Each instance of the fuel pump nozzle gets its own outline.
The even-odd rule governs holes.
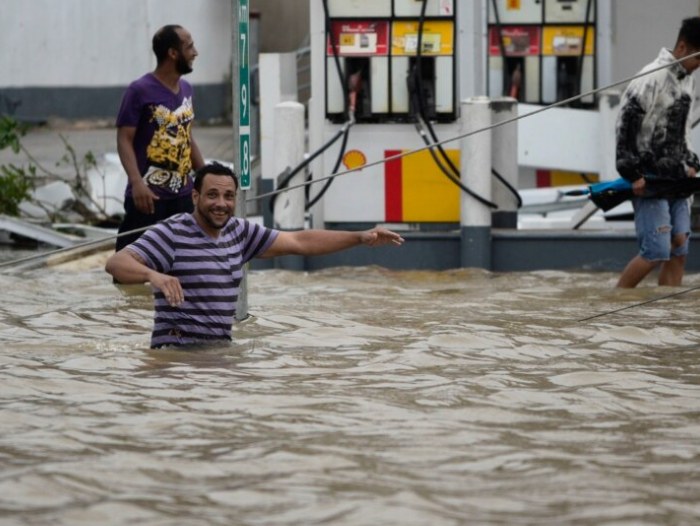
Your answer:
[[[512,73],[509,92],[509,96],[518,100],[520,100],[520,93],[522,85],[522,68],[520,63],[517,63]]]
[[[353,124],[355,121],[355,114],[358,95],[362,88],[362,78],[361,71],[357,71],[348,77],[348,90],[349,106],[348,111],[349,115],[349,119]]]

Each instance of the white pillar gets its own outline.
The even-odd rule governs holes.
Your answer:
[[[308,102],[308,152],[316,152],[330,137],[330,133],[326,128],[331,125],[325,119],[326,108],[326,53],[327,37],[325,27],[325,15],[322,0],[311,0],[310,5],[310,24],[309,28],[310,46],[310,70],[311,96]],[[323,228],[325,220],[324,213],[324,198],[321,198],[309,211],[313,228]],[[329,164],[323,161],[329,153],[319,155],[310,165],[309,169],[314,179],[319,179],[331,174],[326,172],[325,166]],[[325,182],[319,182],[311,186],[310,191],[312,198],[324,187]],[[334,70],[333,75],[337,75]]]
[[[304,108],[302,104],[297,102],[282,102],[275,107],[274,153],[274,173],[279,174],[292,170],[304,160],[305,135],[304,122]],[[283,192],[276,195],[274,210],[274,227],[284,230],[299,230],[304,228],[305,189],[302,187]],[[285,186],[292,187],[304,183],[305,177],[305,170],[300,170]],[[276,187],[278,188],[285,176],[278,176]]]
[[[296,53],[264,53],[259,56],[260,121],[261,175],[263,179],[274,179],[278,174],[274,170],[275,147],[274,142],[275,120],[275,108],[280,102],[297,101]]]
[[[620,104],[621,96],[621,92],[617,90],[612,89],[601,92],[599,101],[600,131],[599,135],[600,143],[601,160],[600,181],[608,181],[616,179],[619,177],[616,166],[616,122]]]
[[[465,192],[461,192],[461,262],[463,267],[491,268],[491,208],[484,204]],[[486,131],[467,136],[461,140],[461,179],[463,184],[475,194],[486,200],[491,201],[491,131]],[[463,134],[489,127],[491,123],[491,105],[488,97],[473,97],[462,101],[461,133]]]
[[[492,167],[510,186],[517,191],[518,185],[518,133],[517,122],[509,123],[492,129]],[[492,227],[497,228],[517,228],[518,197],[499,180],[494,175],[491,179],[493,201],[499,208],[492,211]],[[502,97],[491,100],[492,124],[507,121],[517,117],[517,99],[509,97]]]

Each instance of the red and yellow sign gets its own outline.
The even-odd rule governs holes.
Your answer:
[[[491,56],[501,56],[501,40],[505,51],[506,56],[535,56],[540,54],[541,37],[540,28],[533,26],[506,26],[500,27],[494,26],[489,29],[489,52]]]
[[[422,48],[421,55],[454,55],[454,22],[444,20],[436,21],[430,20],[423,24]],[[413,56],[417,53],[419,21],[395,21],[392,25],[392,40],[391,55],[396,56]]]
[[[460,222],[460,189],[443,174],[435,163],[429,151],[425,150],[385,162],[385,222]],[[448,156],[456,166],[459,166],[459,150],[445,150]],[[403,150],[385,150],[385,159],[400,155]]]
[[[587,184],[590,182],[599,182],[599,174],[591,173],[584,174],[579,172],[575,172],[551,170],[537,170],[536,173],[537,188]]]
[[[388,54],[388,34],[389,22],[349,21],[334,21],[331,26],[333,39],[339,56],[384,56]],[[327,56],[333,55],[333,49],[330,36],[327,41]]]

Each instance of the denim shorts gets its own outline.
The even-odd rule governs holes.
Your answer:
[[[641,256],[650,261],[667,261],[672,256],[684,256],[688,254],[688,239],[690,232],[690,200],[686,198],[675,198],[671,199],[659,198],[636,198],[632,199],[635,215],[635,224],[638,242]],[[686,234],[686,240],[682,245],[671,250],[672,237],[677,234]]]

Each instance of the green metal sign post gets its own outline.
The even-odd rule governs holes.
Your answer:
[[[239,102],[238,122],[239,126],[239,157],[238,170],[242,189],[251,189],[250,162],[250,94],[249,55],[250,46],[249,37],[249,0],[238,0],[238,58],[239,88],[238,92]]]
[[[250,104],[251,100],[249,85],[249,52],[250,48],[249,33],[249,0],[232,0],[232,13],[234,18],[232,28],[232,88],[233,102],[232,106],[233,152],[234,168],[238,176],[241,191],[237,192],[236,207],[236,216],[246,218],[246,191],[251,189],[250,138]],[[247,265],[246,263],[240,285],[236,309],[236,321],[242,321],[248,317],[248,308]]]

